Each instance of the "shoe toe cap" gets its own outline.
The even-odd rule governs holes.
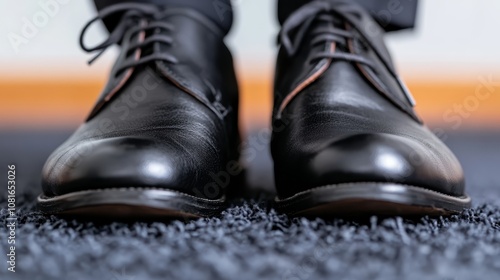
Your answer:
[[[304,175],[297,181],[296,188],[313,187],[342,183],[365,182],[389,182],[417,186],[451,195],[459,196],[464,193],[463,173],[459,162],[443,144],[437,149],[411,138],[387,134],[358,134],[335,141],[323,146],[299,167]],[[305,189],[299,190],[294,191],[304,191]]]
[[[190,170],[184,163],[179,151],[166,145],[159,145],[156,141],[145,138],[135,137],[116,137],[107,139],[78,142],[70,147],[62,147],[54,152],[45,164],[42,175],[44,192],[47,195],[60,195],[77,191],[100,189],[135,187],[142,188],[164,188],[186,192],[184,186],[190,185],[190,181],[194,179],[190,174]]]

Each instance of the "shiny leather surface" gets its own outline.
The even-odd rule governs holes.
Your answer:
[[[392,182],[416,186],[454,196],[464,195],[464,181],[462,168],[454,155],[417,117],[397,78],[391,73],[393,66],[387,67],[386,63],[392,63],[386,52],[379,56],[374,52],[373,45],[383,50],[383,32],[377,27],[378,33],[356,29],[368,27],[373,23],[352,25],[355,33],[370,33],[370,38],[360,36],[364,46],[354,46],[348,40],[346,44],[335,44],[336,51],[355,53],[371,59],[377,69],[367,74],[367,69],[354,62],[323,59],[311,65],[304,62],[315,53],[328,48],[328,43],[318,46],[311,46],[305,43],[295,55],[290,55],[281,49],[278,56],[275,85],[275,100],[273,120],[272,153],[274,163],[276,186],[279,198],[286,198],[319,186],[353,182]],[[301,82],[307,74],[313,81],[303,89],[280,111],[280,107],[297,83]],[[312,22],[304,41],[308,43],[324,22]],[[328,68],[317,78],[309,75],[319,66],[327,64]],[[337,15],[345,28],[349,28],[352,17]],[[362,23],[368,20],[365,13]]]
[[[134,187],[168,189],[207,199],[220,199],[224,194],[224,185],[214,189],[214,176],[227,168],[227,163],[238,158],[239,135],[237,126],[238,104],[238,92],[231,54],[223,42],[224,33],[202,16],[191,10],[174,9],[163,19],[176,28],[170,35],[174,42],[167,50],[180,61],[175,65],[154,61],[137,67],[128,75],[112,73],[109,81],[87,121],[79,127],[77,131],[48,158],[43,170],[43,193],[48,196],[55,196],[77,191],[87,190]],[[121,47],[138,41],[134,34],[126,34]],[[115,65],[115,70],[128,60],[130,55],[122,52]]]

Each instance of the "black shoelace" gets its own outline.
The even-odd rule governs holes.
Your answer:
[[[126,32],[130,32],[132,37],[142,32],[149,34],[141,43],[131,43],[125,51],[131,53],[149,46],[153,46],[153,53],[146,56],[142,56],[131,62],[124,63],[116,72],[119,73],[123,70],[141,65],[154,61],[163,61],[174,64],[179,61],[172,55],[164,52],[160,52],[160,44],[172,44],[172,37],[160,32],[165,31],[172,32],[174,28],[171,24],[161,20],[166,14],[158,6],[142,3],[122,3],[107,7],[99,12],[97,16],[89,21],[82,30],[80,37],[80,45],[83,50],[90,53],[91,52],[99,51],[99,53],[88,62],[92,63],[113,44],[119,44],[123,39]],[[123,14],[118,24],[111,32],[106,40],[100,44],[94,47],[87,47],[84,42],[84,37],[89,27],[95,22],[120,13]]]
[[[390,60],[390,57],[383,45],[383,41],[375,35],[365,28],[363,18],[370,17],[362,7],[352,3],[350,0],[315,0],[301,7],[290,16],[283,25],[280,37],[280,41],[290,56],[295,55],[304,40],[306,33],[314,22],[318,20],[328,23],[323,27],[317,28],[312,35],[314,39],[310,41],[312,45],[323,43],[334,43],[346,46],[346,42],[350,40],[354,41],[364,48],[371,48],[381,60],[385,67],[398,83],[410,106],[415,106],[415,101],[405,85],[396,72]],[[377,68],[372,61],[360,55],[347,52],[342,52],[337,49],[333,52],[320,52],[312,56],[310,63],[322,59],[327,58],[354,62],[368,66],[375,74],[378,73]],[[357,30],[357,34],[351,30],[339,28],[339,23],[341,25],[347,23],[352,27]],[[291,34],[293,34],[294,39],[292,44]]]
[[[346,4],[345,2],[339,2],[339,4],[322,1],[314,1],[303,6],[293,13],[283,24],[280,36],[280,40],[287,53],[291,56],[295,55],[299,48],[304,42],[305,35],[315,21],[321,21],[327,23],[323,26],[315,29],[313,34],[313,38],[310,43],[312,46],[320,44],[329,43],[333,42],[347,46],[347,40],[358,40],[364,46],[363,41],[351,31],[339,28],[339,17],[349,14],[354,17],[358,17],[362,11],[359,6]],[[346,52],[334,51],[336,52],[320,52],[313,55],[310,59],[310,63],[326,58],[349,61],[363,64],[369,67],[374,71],[376,71],[374,64],[366,58],[359,55]],[[290,38],[293,31],[293,42]]]

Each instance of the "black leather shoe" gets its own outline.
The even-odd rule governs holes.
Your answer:
[[[103,50],[115,43],[120,44],[121,52],[111,74],[109,81],[85,123],[49,157],[43,169],[43,193],[38,199],[41,210],[48,213],[88,214],[98,217],[104,215],[113,217],[130,216],[193,217],[214,215],[224,208],[226,190],[240,170],[237,164],[239,139],[237,124],[238,106],[238,92],[231,54],[224,44],[222,30],[205,17],[189,9],[161,9],[156,6],[140,3],[116,4],[105,9],[83,29],[81,41],[82,48],[87,51]],[[121,13],[121,20],[104,43],[94,48],[87,48],[83,42],[85,31],[93,22]]]
[[[272,153],[275,166],[275,177],[278,196],[275,201],[280,209],[291,214],[304,215],[371,214],[442,214],[459,211],[470,206],[470,199],[464,192],[464,180],[462,168],[454,155],[419,119],[413,109],[414,101],[398,76],[383,41],[384,32],[363,8],[348,1],[314,1],[302,7],[289,17],[282,27],[275,84],[275,105],[273,119]]]

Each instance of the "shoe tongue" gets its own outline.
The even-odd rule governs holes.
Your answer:
[[[342,42],[341,43],[337,42],[336,45],[336,51],[339,52],[349,52],[348,45],[348,39],[344,37],[338,36],[340,37]],[[338,18],[334,18],[334,20],[331,24],[333,29],[334,28],[342,30],[346,30],[346,23]]]
[[[346,26],[344,20],[337,17],[334,17],[330,14],[324,14],[314,20],[311,30],[309,30],[306,40],[309,41],[314,40],[320,35],[326,33],[323,31],[330,29],[338,29],[345,30]],[[341,36],[336,35],[337,39],[335,42],[335,52],[349,52],[347,39]],[[322,51],[325,46],[323,44],[319,44]],[[328,20],[325,19],[328,18]]]
[[[158,43],[153,43],[141,48],[141,56],[144,57],[151,55],[154,53],[154,48],[157,46],[154,46]],[[145,37],[146,39],[156,34],[157,34],[161,33],[154,30],[147,30],[145,33]]]

